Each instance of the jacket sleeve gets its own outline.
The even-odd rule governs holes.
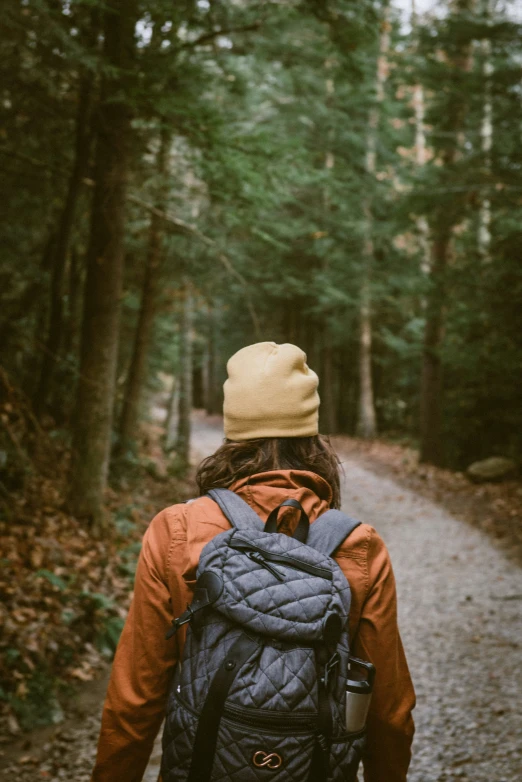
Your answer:
[[[154,742],[164,716],[169,683],[177,655],[177,644],[164,640],[172,618],[167,576],[170,538],[166,515],[163,511],[151,523],[144,537],[136,575],[133,601],[117,648],[103,711],[96,763],[92,776],[92,782],[114,782],[121,779],[127,782],[141,782]]]
[[[415,705],[415,696],[397,624],[397,601],[395,580],[388,551],[379,535],[372,529],[368,552],[368,589],[353,647],[354,656],[371,661],[376,666],[376,677],[367,726],[367,751],[363,760],[365,782],[406,782],[411,755],[414,726],[411,712]]]

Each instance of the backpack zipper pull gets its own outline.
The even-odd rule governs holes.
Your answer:
[[[284,577],[279,570],[269,563],[260,552],[252,551],[248,553],[248,557],[253,561],[260,565],[270,572],[271,572],[273,576],[283,583]]]

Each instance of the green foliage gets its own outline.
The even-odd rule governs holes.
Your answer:
[[[102,653],[111,658],[115,651],[125,622],[124,618],[116,616],[109,616],[104,621],[96,637],[95,643]]]
[[[36,577],[43,577],[47,579],[52,585],[62,592],[67,588],[67,584],[65,580],[58,576],[54,573],[45,569],[40,569],[35,574]]]
[[[127,505],[118,509],[114,519],[114,525],[120,535],[124,538],[128,537],[130,533],[136,529],[136,523],[132,516],[132,512],[136,510],[134,505]]]
[[[0,511],[25,546],[26,519],[19,525],[22,492],[34,500],[31,480],[41,473],[46,485],[67,469],[82,346],[82,310],[87,296],[85,258],[90,239],[94,162],[102,84],[126,83],[108,98],[132,112],[132,135],[128,156],[123,295],[110,304],[120,312],[119,350],[114,397],[112,487],[125,489],[145,477],[148,485],[185,477],[188,467],[168,441],[169,461],[166,475],[139,448],[151,430],[164,424],[150,400],[161,401],[167,377],[182,377],[184,280],[190,279],[194,297],[192,378],[198,405],[219,412],[227,357],[256,340],[291,341],[302,346],[321,378],[321,427],[354,434],[359,400],[359,322],[363,289],[371,300],[373,384],[379,431],[398,441],[419,441],[420,376],[430,307],[439,295],[442,325],[435,351],[442,368],[442,435],[446,465],[461,469],[474,460],[496,454],[522,459],[522,270],[521,29],[508,2],[487,13],[486,3],[448,2],[440,14],[420,16],[411,28],[385,0],[308,0],[269,2],[140,0],[134,66],[122,80],[103,49],[104,0],[6,0],[0,44],[0,155],[5,193],[0,202],[0,339],[4,361],[0,376]],[[57,670],[76,665],[79,639],[111,658],[123,627],[125,596],[132,587],[140,548],[134,504],[130,502],[113,516],[114,545],[94,565],[86,561],[78,573],[37,557],[25,584],[53,603],[53,631],[65,637],[51,652],[42,642],[27,660],[11,638],[3,650],[1,699],[13,707],[24,728],[59,718]],[[122,445],[118,428],[141,337],[146,358],[140,382],[140,420]],[[416,88],[421,87],[426,160],[419,166],[416,151]],[[386,82],[376,90],[380,37],[385,28],[390,34]],[[447,262],[439,278],[432,272],[437,240],[445,231],[451,238]],[[62,280],[57,279],[57,237],[68,218],[71,222]],[[58,303],[61,343],[50,356],[47,345],[53,308]],[[147,291],[152,293],[152,327],[144,338],[140,318]],[[50,359],[54,371],[46,399],[37,399],[42,369]],[[73,210],[69,197],[82,143],[86,167],[76,187]],[[478,238],[487,204],[491,241],[485,251]],[[484,141],[485,106],[492,110],[491,148]],[[10,582],[14,560],[0,560]],[[169,145],[163,168],[160,153],[165,136]],[[375,171],[367,165],[370,151],[375,153]]]
[[[21,727],[25,730],[30,730],[36,727],[60,723],[63,718],[63,712],[57,697],[57,691],[60,687],[60,681],[48,672],[44,670],[37,670],[26,680],[26,691],[23,697],[11,694],[5,698],[16,715]]]
[[[85,591],[80,594],[80,598],[83,614],[81,621],[86,621],[89,625],[93,625],[95,629],[94,640],[96,646],[106,657],[111,658],[116,648],[124,623],[124,618],[118,614],[118,608],[113,599],[102,593],[96,593]]]
[[[214,398],[219,399],[226,357],[246,343],[260,339],[299,342],[320,374],[325,370],[325,348],[333,349],[333,416],[338,430],[353,431],[358,391],[358,318],[371,204],[373,353],[375,391],[380,430],[417,436],[420,365],[430,279],[420,270],[422,255],[417,219],[426,216],[433,232],[446,225],[456,236],[445,286],[445,337],[440,348],[444,372],[444,416],[448,463],[459,466],[490,451],[522,455],[519,399],[521,346],[519,249],[521,149],[517,130],[521,124],[519,26],[500,7],[489,18],[482,7],[463,1],[437,17],[423,16],[411,31],[391,8],[388,72],[375,135],[376,175],[369,175],[366,165],[370,115],[377,102],[376,81],[379,35],[388,3],[346,0],[290,3],[180,2],[154,0],[140,3],[135,75],[128,98],[133,112],[133,141],[130,158],[126,262],[115,411],[118,422],[131,365],[150,247],[152,208],[162,213],[154,324],[149,347],[141,416],[146,419],[149,395],[161,390],[160,374],[179,374],[181,279],[188,273],[195,287],[194,373],[207,374],[212,351]],[[53,3],[42,0],[28,8],[10,0],[6,14],[8,33],[0,45],[0,76],[6,87],[0,144],[9,196],[0,207],[6,273],[1,272],[0,336],[6,347],[8,369],[30,394],[34,390],[44,353],[53,270],[53,238],[62,215],[68,179],[74,164],[78,99],[86,77],[92,78],[94,106],[99,99],[100,78],[111,69],[99,45],[101,2]],[[63,329],[69,335],[56,359],[55,387],[46,411],[68,431],[73,420],[80,345],[83,260],[88,240],[91,189],[83,184],[76,211],[63,293]],[[427,163],[416,165],[413,87],[423,85]],[[136,457],[139,431],[112,469],[115,481],[156,469]],[[489,48],[493,132],[491,150],[486,153],[480,137],[485,104],[484,41]],[[492,240],[488,265],[478,255],[477,234],[480,209],[486,197],[490,203]],[[168,129],[171,144],[166,173],[158,173],[157,159],[161,133]],[[178,476],[186,468],[173,458],[169,472]],[[462,128],[455,139],[453,119],[462,113]],[[116,519],[124,535],[126,519]]]

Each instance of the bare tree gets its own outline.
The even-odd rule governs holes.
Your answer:
[[[147,258],[142,290],[140,309],[135,334],[132,355],[122,408],[119,430],[119,450],[125,450],[136,440],[141,395],[145,382],[147,366],[147,359],[157,307],[158,280],[161,267],[164,223],[157,213],[152,213],[150,217]],[[171,128],[162,126],[156,160],[156,170],[159,180],[159,187],[157,201],[157,209],[164,209],[167,194],[166,177],[171,140]]]

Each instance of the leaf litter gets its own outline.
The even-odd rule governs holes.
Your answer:
[[[1,375],[0,420],[2,424],[0,450],[5,449],[0,499],[0,754],[27,730],[46,724],[59,724],[64,718],[63,703],[72,697],[78,687],[104,676],[114,653],[130,602],[135,569],[143,535],[151,519],[161,508],[187,497],[194,491],[191,479],[157,479],[147,467],[151,460],[165,468],[160,426],[147,423],[144,441],[146,450],[128,472],[124,470],[117,486],[107,491],[106,504],[110,522],[102,537],[94,538],[88,526],[68,512],[66,500],[69,457],[68,448],[53,431],[45,431],[32,415],[29,402]],[[18,762],[30,766],[32,756],[26,752]]]

